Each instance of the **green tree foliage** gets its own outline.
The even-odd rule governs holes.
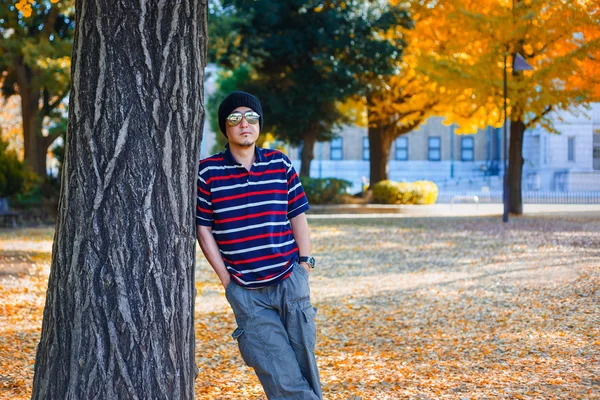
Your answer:
[[[74,10],[72,1],[51,2],[42,0],[26,2],[25,9],[21,4],[19,12],[13,0],[0,0],[0,79],[2,94],[6,97],[17,95],[21,96],[24,141],[24,160],[36,173],[42,176],[46,175],[46,150],[60,134],[51,128],[47,136],[42,135],[42,127],[57,116],[55,112],[68,94],[70,87],[70,58],[74,25]]]
[[[303,144],[301,174],[308,177],[314,142],[333,138],[335,127],[345,122],[345,118],[335,104],[368,88],[374,80],[394,73],[396,62],[401,56],[403,43],[399,38],[393,41],[389,32],[399,25],[408,25],[407,11],[398,6],[392,6],[383,1],[366,2],[357,0],[333,1],[294,0],[290,1],[262,0],[255,1],[229,0],[222,3],[231,9],[232,29],[235,33],[227,43],[218,63],[227,70],[226,74],[239,75],[235,70],[245,65],[250,66],[246,80],[239,82],[237,88],[255,93],[261,99],[265,115],[264,129],[293,144]]]
[[[235,33],[233,25],[237,15],[233,10],[232,6],[225,7],[220,0],[208,0],[208,36],[210,43],[207,49],[207,59],[208,63],[215,63],[224,55],[228,48],[228,43],[235,41]]]
[[[24,167],[20,160],[18,158],[17,153],[13,150],[8,149],[8,143],[0,139],[0,198],[9,197],[18,193],[22,190],[25,180],[26,175]]]

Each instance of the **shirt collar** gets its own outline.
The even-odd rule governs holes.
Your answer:
[[[225,146],[225,150],[224,155],[225,159],[229,165],[241,165],[240,163],[236,161],[232,154],[230,150],[230,148],[228,142]],[[255,146],[255,150],[256,160],[260,162],[264,162],[265,161],[265,157],[264,153],[266,149],[260,148],[257,146]]]

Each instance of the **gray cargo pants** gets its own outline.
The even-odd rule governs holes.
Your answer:
[[[300,264],[295,264],[291,275],[278,285],[252,290],[244,289],[232,281],[226,289],[226,297],[232,307],[238,327],[233,333],[233,338],[237,339],[241,354],[246,364],[254,369],[262,385],[269,400],[307,400],[322,399],[320,379],[314,352],[316,339],[315,316],[316,311],[310,303],[310,291],[308,281],[308,273]]]

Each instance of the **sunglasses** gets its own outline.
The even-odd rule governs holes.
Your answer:
[[[230,114],[227,118],[227,122],[229,126],[236,126],[240,124],[244,117],[248,123],[253,125],[259,122],[260,115],[253,111],[248,111],[244,113],[238,112],[234,112]]]

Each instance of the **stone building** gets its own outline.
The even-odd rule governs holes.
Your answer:
[[[453,126],[444,125],[442,117],[433,117],[418,129],[396,139],[390,152],[389,169],[389,179],[399,181],[431,180],[435,182],[441,191],[453,192],[479,190],[502,190],[504,150],[503,129],[490,127],[471,135],[457,135]],[[554,113],[554,126],[560,134],[551,134],[541,128],[532,129],[525,132],[523,151],[525,162],[523,169],[523,190],[534,191],[600,191],[600,103],[593,103],[588,111],[582,107],[575,113]],[[366,127],[345,126],[337,133],[339,137],[329,142],[316,143],[310,173],[311,177],[335,177],[352,181],[352,192],[360,192],[364,180],[369,179],[369,144]],[[205,157],[211,154],[215,141],[215,133],[211,131],[206,117],[201,157]],[[215,90],[216,67],[208,65],[205,86],[206,94]],[[288,154],[298,169],[300,165],[299,148],[285,146]]]

